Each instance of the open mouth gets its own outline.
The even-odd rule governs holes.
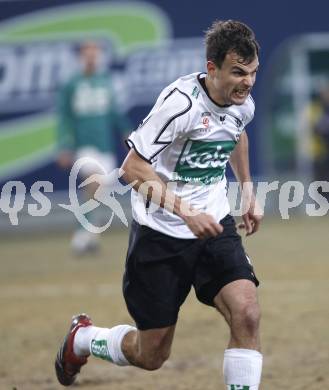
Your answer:
[[[234,91],[234,95],[240,99],[245,98],[247,97],[249,93],[249,89],[239,89]]]

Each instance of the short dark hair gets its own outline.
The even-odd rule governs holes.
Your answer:
[[[234,52],[243,59],[245,63],[250,63],[258,55],[260,47],[256,40],[254,32],[245,24],[241,22],[233,20],[221,21],[217,19],[206,32],[205,38],[206,50],[206,55],[207,61],[213,61],[217,67],[220,68],[227,54],[231,52]]]

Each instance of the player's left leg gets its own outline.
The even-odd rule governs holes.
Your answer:
[[[241,239],[236,230],[234,219],[228,215],[221,222],[224,228],[223,233],[207,241],[197,266],[194,281],[194,285],[198,299],[205,304],[216,307],[223,315],[230,327],[231,335],[228,347],[224,354],[224,372],[225,382],[228,390],[258,390],[261,375],[262,363],[262,356],[260,352],[259,331],[260,311],[257,298],[256,287],[259,283],[256,277],[251,263],[243,248]]]
[[[260,319],[260,309],[257,297],[257,290],[255,284],[249,280],[236,280],[223,287],[214,299],[215,306],[223,315],[230,327],[231,333],[228,348],[248,348],[258,350],[260,350],[259,325]]]
[[[255,284],[252,281],[243,279],[234,281],[224,286],[216,296],[214,302],[216,307],[223,315],[230,327],[230,340],[228,346],[224,354],[224,378],[228,390],[236,390],[240,389],[247,390],[258,390],[260,382],[262,366],[262,356],[260,352],[260,339],[259,334],[260,312]]]

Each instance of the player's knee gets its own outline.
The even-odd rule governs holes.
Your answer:
[[[166,335],[160,333],[149,339],[146,346],[140,350],[140,360],[142,368],[146,369],[151,371],[159,369],[163,364],[169,358],[171,349],[171,342],[168,342]]]
[[[253,333],[258,330],[261,315],[259,306],[257,302],[252,303],[248,302],[244,302],[246,303],[241,304],[235,313],[233,313],[232,318],[233,325],[244,328],[249,333]]]
[[[152,371],[154,371],[160,369],[164,363],[169,357],[169,353],[167,354],[162,353],[155,356],[150,356],[144,359],[143,358],[142,366],[145,370]]]

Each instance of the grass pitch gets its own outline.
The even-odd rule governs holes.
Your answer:
[[[74,258],[69,251],[69,235],[35,236],[1,240],[0,304],[1,308],[0,327],[1,337],[0,360],[0,389],[35,390],[54,390],[63,388],[56,382],[53,365],[57,349],[69,325],[72,314],[84,311],[91,315],[97,326],[111,326],[121,323],[131,323],[121,292],[121,284],[127,240],[127,231],[112,231],[102,237],[103,250],[96,257]],[[329,312],[329,246],[328,241],[329,221],[324,218],[296,218],[290,221],[265,219],[260,232],[245,240],[245,245],[255,267],[256,273],[261,282],[259,293],[262,310],[262,340],[264,359],[262,390],[320,390],[329,389],[329,338],[328,334]],[[161,370],[154,372],[147,372],[134,368],[119,368],[105,362],[93,359],[83,369],[78,381],[78,386],[83,389],[100,390],[201,390],[224,389],[221,370],[222,354],[228,340],[228,331],[225,322],[216,311],[200,304],[192,291],[181,311],[171,357]]]

